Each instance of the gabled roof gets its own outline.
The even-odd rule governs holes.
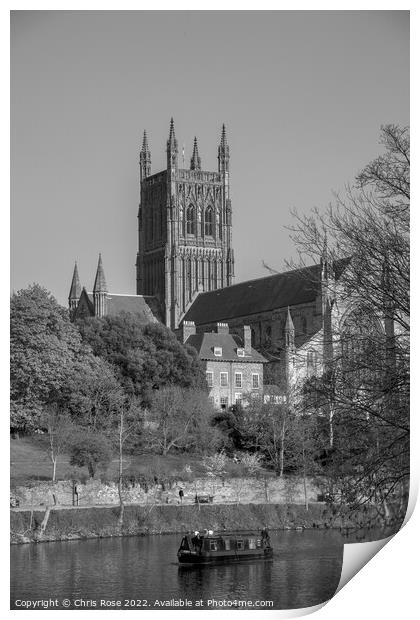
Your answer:
[[[256,362],[263,363],[267,361],[263,356],[254,349],[251,349],[251,354],[240,358],[237,354],[237,348],[243,348],[243,344],[242,340],[239,336],[231,334],[226,334],[214,332],[208,333],[196,334],[189,336],[185,343],[191,345],[197,351],[198,355],[201,360],[225,361],[246,362]],[[215,347],[222,347],[222,356],[215,356],[214,351]]]
[[[144,323],[154,322],[158,322],[160,319],[161,312],[158,300],[153,296],[114,294],[107,294],[107,315],[116,315],[122,312],[128,312],[138,314]]]
[[[109,294],[106,294],[106,315],[115,316],[122,312],[127,312],[135,314],[139,316],[139,320],[143,325],[151,322],[159,322],[161,319],[161,312],[158,300],[153,296]],[[93,293],[87,293],[84,288],[82,294],[85,298],[84,302],[80,299],[79,304],[80,310],[77,314],[82,315],[81,306],[87,307],[90,311],[91,316],[94,316],[94,312]]]
[[[321,271],[320,264],[311,266],[244,282],[227,287],[199,294],[183,318],[183,320],[194,321],[196,325],[208,324],[270,311],[281,308],[307,303],[314,301],[319,293],[319,286]],[[338,279],[351,259],[342,259],[334,263],[335,278]]]

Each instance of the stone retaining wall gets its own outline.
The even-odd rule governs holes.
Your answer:
[[[196,494],[212,496],[215,504],[244,503],[302,504],[305,500],[302,480],[292,477],[283,478],[244,478],[216,479],[202,478],[192,482],[178,481],[168,488],[158,483],[146,489],[140,484],[124,485],[124,503],[131,504],[180,504],[179,490],[182,489],[184,494],[183,504],[193,504]],[[38,506],[61,505],[74,505],[73,481],[60,481],[55,483],[48,482],[37,483],[31,486],[19,486],[11,490],[11,504],[29,508]],[[106,505],[119,505],[118,487],[115,482],[103,483],[99,480],[90,480],[85,484],[77,483],[79,506]],[[315,502],[320,491],[313,483],[307,481],[308,501]]]

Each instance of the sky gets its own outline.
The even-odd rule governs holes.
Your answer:
[[[379,135],[381,123],[409,124],[409,11],[14,11],[11,18],[11,288],[16,291],[36,281],[50,290],[60,303],[66,306],[75,259],[83,286],[92,291],[99,251],[101,251],[109,292],[135,294],[135,270],[139,192],[139,152],[143,131],[147,129],[152,156],[152,173],[164,170],[170,119],[173,115],[180,152],[184,144],[187,167],[196,135],[203,170],[217,170],[217,151],[222,123],[226,124],[231,158],[230,162],[236,282],[268,275],[261,261],[280,271],[296,255],[288,228],[293,224],[292,210],[307,214],[313,207],[325,208],[365,164],[380,154]]]

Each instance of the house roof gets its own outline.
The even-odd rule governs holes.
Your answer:
[[[275,309],[307,303],[314,301],[319,292],[320,270],[320,264],[311,266],[244,282],[227,287],[199,294],[183,318],[183,320],[194,321],[196,325],[208,324],[246,316],[258,313],[271,311]],[[334,262],[335,279],[339,278],[350,260],[346,258]]]
[[[237,348],[243,348],[243,344],[242,340],[239,336],[231,334],[223,334],[214,332],[209,333],[195,334],[190,336],[185,342],[195,348],[200,359],[204,360],[245,362],[256,362],[263,363],[267,361],[263,356],[254,349],[251,349],[251,354],[240,358],[237,354]],[[214,347],[222,347],[222,356],[215,356],[214,351]]]

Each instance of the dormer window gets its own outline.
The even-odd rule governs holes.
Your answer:
[[[237,356],[240,357],[245,357],[245,349],[243,348],[237,348]]]
[[[214,347],[214,355],[218,357],[221,357],[222,355],[222,347]]]

